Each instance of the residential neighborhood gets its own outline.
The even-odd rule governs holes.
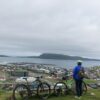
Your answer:
[[[69,77],[72,76],[73,72],[73,69],[69,69],[58,67],[55,65],[49,64],[45,64],[29,63],[11,63],[3,65],[1,63],[0,68],[0,85],[3,85],[1,86],[0,87],[0,88],[4,88],[6,84],[6,87],[10,85],[10,89],[12,85],[12,90],[13,88],[13,84],[20,82],[24,82],[23,81],[22,77],[26,77],[29,79],[27,80],[31,82],[35,80],[35,77],[40,76],[42,76],[44,79],[45,80],[49,81],[54,80],[55,83],[57,80],[61,80],[62,78],[65,74],[66,72],[68,77],[69,75]],[[85,74],[90,78],[88,79],[95,80],[99,85],[100,83],[100,66],[96,66],[92,67],[89,67],[85,68]]]

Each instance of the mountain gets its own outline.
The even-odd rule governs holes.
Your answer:
[[[77,56],[72,56],[60,54],[46,53],[41,54],[38,58],[45,59],[53,59],[66,60],[89,60],[96,61],[100,61],[100,59],[95,59],[85,58]]]
[[[15,57],[26,58],[34,58],[47,59],[51,59],[64,60],[81,60],[94,61],[100,61],[100,59],[94,59],[86,58],[78,56],[73,56],[60,54],[50,53],[44,53],[39,56],[17,56]],[[11,57],[9,56],[1,55],[0,57]]]
[[[10,56],[4,55],[0,55],[0,57],[8,57]]]

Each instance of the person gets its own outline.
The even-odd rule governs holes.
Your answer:
[[[82,95],[82,83],[84,76],[84,67],[82,67],[82,61],[80,60],[77,61],[77,67],[76,65],[73,71],[73,79],[75,80],[75,84],[76,94],[77,96],[74,97],[80,99]]]

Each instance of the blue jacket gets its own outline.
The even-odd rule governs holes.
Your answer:
[[[73,78],[76,80],[82,80],[83,79],[79,74],[80,71],[83,70],[84,70],[82,66],[76,66],[73,71]]]

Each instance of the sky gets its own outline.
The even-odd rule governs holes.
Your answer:
[[[55,53],[69,55],[75,55],[84,57],[95,58],[100,58],[100,0],[0,0],[0,54],[3,55],[18,55],[16,56],[38,55],[42,53]]]

